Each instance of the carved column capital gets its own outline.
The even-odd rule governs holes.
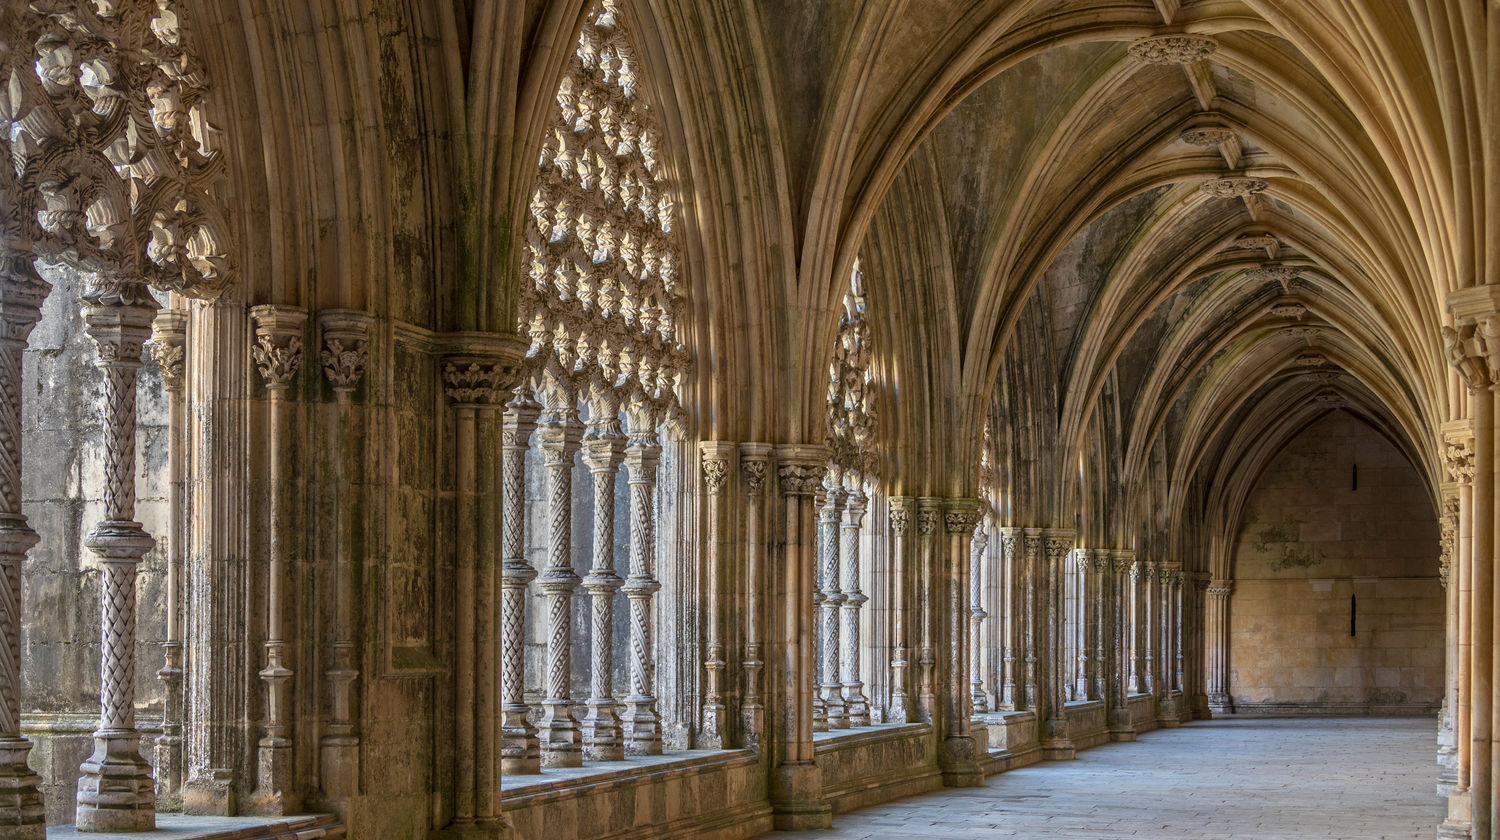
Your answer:
[[[178,393],[184,385],[186,328],[188,317],[186,311],[179,309],[166,309],[158,313],[153,324],[153,334],[149,344],[152,358],[157,364],[165,387],[169,392]]]
[[[494,406],[506,403],[523,376],[518,363],[498,360],[469,357],[448,357],[443,360],[443,379],[445,396],[456,405],[483,406]]]
[[[741,443],[739,447],[740,457],[740,471],[745,483],[745,488],[748,496],[759,497],[764,493],[765,483],[768,472],[772,445],[763,443]]]
[[[899,537],[905,536],[910,526],[911,517],[914,501],[911,497],[900,496],[888,498],[888,511],[889,525],[893,534]]]
[[[717,495],[723,492],[729,475],[729,463],[737,448],[734,444],[717,441],[702,441],[699,446],[701,464],[704,480],[705,488],[710,495]]]
[[[302,339],[307,319],[307,312],[299,307],[276,305],[260,305],[252,308],[250,313],[255,329],[255,341],[251,348],[251,354],[268,390],[286,390],[300,368],[303,347]]]
[[[40,308],[52,287],[36,272],[31,254],[22,252],[0,249],[0,341],[24,344],[41,315]]]
[[[817,494],[827,470],[829,450],[822,446],[790,444],[775,446],[774,451],[777,462],[777,475],[782,494],[813,496]]]
[[[368,362],[370,329],[373,323],[373,316],[367,312],[343,309],[330,309],[317,312],[322,339],[320,358],[325,373],[335,393],[348,394],[355,390],[364,376]]]
[[[944,520],[948,534],[972,534],[982,515],[978,499],[958,498],[945,501]]]

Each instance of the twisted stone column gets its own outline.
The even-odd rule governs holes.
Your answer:
[[[841,590],[843,594],[840,665],[843,702],[850,726],[869,726],[872,721],[869,699],[866,695],[860,668],[861,641],[860,616],[862,608],[870,599],[861,591],[860,574],[860,532],[868,501],[859,486],[860,481],[856,475],[851,482],[846,496],[842,529]]]
[[[300,369],[307,312],[294,306],[261,305],[250,310],[257,332],[250,352],[265,384],[268,407],[268,431],[267,454],[269,458],[267,612],[265,666],[258,674],[265,685],[266,701],[263,735],[258,743],[257,789],[253,807],[258,812],[276,814],[294,813],[301,807],[295,787],[291,735],[292,713],[291,693],[293,674],[290,663],[286,615],[290,606],[289,558],[285,537],[293,501],[288,497],[288,444],[292,431],[286,396]]]
[[[824,480],[825,502],[819,519],[820,547],[818,586],[821,598],[814,597],[819,609],[819,684],[818,697],[823,710],[823,719],[828,729],[849,727],[849,721],[839,678],[840,631],[839,614],[846,597],[839,589],[839,526],[844,495],[841,472],[836,466],[829,468]]]
[[[103,371],[104,517],[83,542],[99,559],[102,569],[101,618],[101,682],[99,727],[94,733],[94,752],[83,764],[77,790],[76,825],[84,831],[143,831],[155,827],[155,801],[151,767],[141,755],[135,721],[136,568],[155,542],[134,519],[135,508],[136,383],[143,343],[148,339],[157,304],[142,280],[102,276],[83,295],[85,330],[99,350],[95,365]]]
[[[984,688],[983,659],[984,646],[981,642],[983,622],[989,616],[983,607],[983,562],[989,537],[982,524],[977,524],[971,538],[969,569],[970,655],[969,660],[971,701],[974,713],[985,713],[989,711],[987,695]]]
[[[908,691],[908,618],[912,609],[907,593],[908,563],[908,531],[915,501],[910,497],[890,497],[888,501],[889,525],[892,537],[890,559],[891,567],[890,578],[892,590],[892,644],[890,705],[887,711],[887,721],[897,723],[908,723],[911,714]]]
[[[582,583],[590,596],[592,627],[591,691],[582,730],[585,759],[602,761],[617,760],[624,758],[624,737],[613,694],[613,610],[615,593],[622,589],[623,581],[614,568],[615,534],[615,478],[624,456],[625,437],[620,428],[618,401],[608,383],[596,382],[592,385],[591,416],[584,444],[584,461],[590,470],[593,489],[593,565]]]
[[[631,688],[624,702],[623,734],[627,755],[658,755],[663,751],[661,729],[654,693],[655,655],[652,630],[653,614],[653,596],[662,586],[654,577],[655,523],[654,501],[658,467],[661,451],[656,432],[656,415],[651,406],[638,397],[632,404],[628,413],[629,428],[625,459],[630,489],[630,572],[622,590],[628,599],[630,608]]]
[[[1046,602],[1047,653],[1050,664],[1048,671],[1047,712],[1043,745],[1043,756],[1049,759],[1070,759],[1075,757],[1075,747],[1070,737],[1065,695],[1066,688],[1062,638],[1063,592],[1067,560],[1073,549],[1073,532],[1060,529],[1046,529],[1043,534],[1046,569]]]
[[[363,499],[354,477],[361,475],[363,448],[363,417],[354,407],[354,395],[364,378],[369,358],[371,315],[357,310],[334,309],[317,312],[322,339],[321,361],[336,402],[335,410],[328,418],[327,439],[336,442],[331,458],[335,516],[334,529],[335,557],[332,571],[334,627],[327,668],[324,677],[329,699],[329,716],[320,739],[320,779],[323,796],[334,801],[344,800],[359,793],[360,765],[359,697],[356,687],[360,672],[359,641],[362,634],[359,594],[362,572],[356,524]]]
[[[772,743],[770,796],[774,826],[779,830],[830,828],[832,808],[823,797],[822,775],[814,756],[812,709],[815,685],[813,650],[813,610],[814,574],[817,563],[814,518],[815,493],[825,473],[829,452],[824,446],[782,445],[774,449],[783,508],[782,520],[785,530],[778,540],[785,553],[776,566],[782,573],[775,585],[778,598],[774,644],[777,651],[770,680],[778,693],[775,736]]]
[[[729,472],[729,459],[736,448],[731,444],[704,441],[699,448],[706,492],[707,546],[705,591],[706,599],[706,656],[704,664],[706,683],[697,742],[699,747],[705,749],[721,749],[727,744],[727,711],[724,701],[725,654],[721,632],[722,617],[724,548],[721,525],[725,512],[723,492]]]
[[[582,580],[573,569],[571,536],[572,468],[583,436],[572,385],[563,375],[550,373],[537,435],[548,475],[548,565],[537,580],[548,601],[545,694],[539,732],[543,767],[576,767],[582,764],[581,731],[572,714],[572,596]]]
[[[528,718],[530,709],[524,697],[524,659],[528,584],[537,577],[537,572],[526,559],[525,524],[526,455],[541,407],[530,397],[528,388],[522,386],[515,389],[505,408],[502,430],[503,474],[502,503],[501,706],[500,742],[502,774],[526,775],[540,772],[540,748],[537,731]]]
[[[157,800],[164,810],[176,810],[181,807],[181,790],[184,778],[183,729],[185,715],[182,602],[186,544],[185,463],[185,396],[184,385],[187,312],[178,308],[158,313],[150,346],[152,357],[157,363],[167,395],[169,410],[169,527],[166,596],[167,638],[163,646],[164,662],[157,675],[164,688],[163,731],[154,744]]]
[[[740,444],[740,471],[745,483],[746,503],[745,524],[745,599],[743,657],[742,663],[744,688],[741,704],[741,723],[746,747],[760,747],[764,729],[764,704],[762,700],[762,673],[764,667],[761,624],[761,593],[766,587],[764,567],[765,542],[763,516],[764,486],[769,463],[770,445],[758,443]]]
[[[33,744],[20,735],[22,650],[21,631],[23,612],[21,574],[25,554],[39,541],[22,511],[22,360],[30,333],[41,316],[40,308],[51,288],[35,271],[29,254],[0,251],[0,827],[4,837],[16,840],[42,840],[45,836],[45,810],[40,777],[29,768],[28,757]]]

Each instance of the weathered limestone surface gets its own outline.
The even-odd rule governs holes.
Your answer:
[[[1443,697],[1443,594],[1437,575],[1438,529],[1423,485],[1399,452],[1378,433],[1347,413],[1335,412],[1308,429],[1279,455],[1252,492],[1235,549],[1235,582],[1230,604],[1230,691],[1236,711],[1347,711],[1377,714],[1435,712]]]

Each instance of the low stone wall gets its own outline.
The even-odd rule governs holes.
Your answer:
[[[884,725],[853,733],[820,738],[815,749],[816,760],[822,773],[824,795],[837,814],[941,787],[941,777],[936,765],[936,743],[929,723]]]
[[[987,731],[988,753],[982,763],[985,774],[989,775],[1041,762],[1041,752],[1037,735],[1036,715],[1033,711],[995,713],[980,716],[979,720]]]
[[[92,734],[99,724],[97,715],[71,714],[58,714],[22,718],[22,735],[34,742],[28,763],[42,778],[41,791],[43,795],[48,826],[74,823],[77,783],[81,773],[79,765],[92,754],[94,745]],[[160,733],[160,725],[141,720],[138,724],[141,733],[140,744],[141,754],[151,759],[156,738]]]
[[[1128,697],[1128,704],[1130,708],[1132,724],[1137,734],[1153,730],[1158,728],[1155,696],[1148,694],[1138,694]]]
[[[1108,741],[1106,704],[1102,700],[1073,702],[1066,705],[1065,714],[1069,722],[1069,735],[1077,750],[1093,747]]]
[[[645,766],[635,762],[620,762],[621,769],[575,776],[571,773],[552,780],[507,783],[503,809],[513,823],[515,836],[553,840],[656,840],[660,838],[694,838],[707,835],[730,840],[752,837],[772,830],[771,811],[767,801],[766,774],[759,755],[747,749],[661,761]]]

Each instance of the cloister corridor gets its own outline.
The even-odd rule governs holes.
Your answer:
[[[984,787],[940,790],[841,815],[832,831],[777,832],[776,840],[875,840],[880,837],[913,840],[1010,838],[1088,840],[1116,838],[1247,840],[1431,838],[1433,824],[1442,820],[1445,802],[1433,794],[1438,768],[1430,757],[1435,728],[1431,720],[1411,718],[1229,718],[1145,733],[1136,742],[1108,744],[1079,753],[1076,761],[1047,762],[991,776]]]

